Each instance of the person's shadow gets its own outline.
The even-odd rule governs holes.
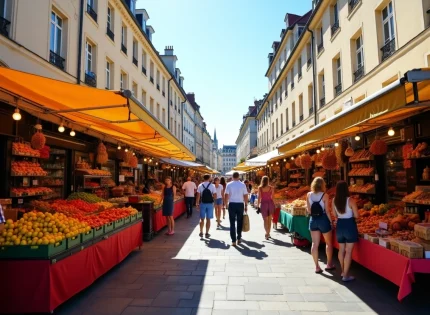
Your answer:
[[[256,242],[251,241],[247,241],[242,239],[241,241],[249,247],[252,247],[258,249],[263,249],[261,248],[266,247],[262,244],[260,244]]]
[[[259,260],[263,260],[263,259],[268,257],[268,255],[263,251],[258,250],[254,250],[250,248],[243,245],[244,242],[242,240],[242,243],[234,247],[237,250],[243,255],[247,257],[251,257],[256,259]]]
[[[288,242],[285,242],[278,239],[270,238],[268,239],[270,240],[266,240],[264,241],[278,246],[290,247],[293,247],[294,245]]]
[[[215,249],[219,249],[226,250],[230,248],[230,245],[226,244],[224,241],[220,241],[215,239],[204,239],[202,240],[206,243],[207,247]]]

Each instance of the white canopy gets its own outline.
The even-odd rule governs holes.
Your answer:
[[[277,149],[272,151],[261,155],[251,159],[247,160],[245,163],[246,166],[262,166],[266,165],[267,161],[275,157],[279,156],[278,150]]]
[[[239,173],[239,175],[247,174],[245,173],[247,172],[239,171],[232,170],[228,172],[224,175],[228,176],[232,176],[234,172],[235,174],[235,172]]]

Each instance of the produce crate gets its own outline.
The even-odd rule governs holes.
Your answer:
[[[125,217],[124,220],[124,224],[129,224],[131,221],[131,216],[127,216],[129,217]]]
[[[83,243],[93,239],[94,237],[94,229],[91,229],[90,231],[83,233],[81,233],[81,243]]]
[[[66,239],[67,241],[66,249],[69,249],[78,245],[81,244],[81,237],[80,235],[76,235],[78,236],[68,238]]]
[[[306,208],[302,207],[293,207],[291,210],[291,215],[294,216],[306,216]]]
[[[414,238],[412,241],[421,245],[422,247],[423,245],[424,251],[430,251],[430,241],[425,240],[418,238]]]
[[[142,219],[143,215],[141,211],[140,210],[137,214],[137,219]]]
[[[132,215],[130,217],[130,221],[133,222],[137,220],[137,214]]]
[[[375,244],[379,244],[379,236],[375,233],[366,233],[368,234],[364,234],[364,239],[365,239]]]
[[[51,257],[66,250],[66,239],[55,244],[43,245],[28,245],[6,246],[0,246],[0,258],[5,258],[24,259],[31,258],[46,259]]]
[[[107,233],[112,231],[115,227],[113,222],[109,222],[111,223],[108,223],[103,226],[104,228],[104,233]]]
[[[390,249],[395,252],[398,253],[400,253],[400,249],[399,247],[401,242],[403,242],[398,240],[392,239],[390,242]]]
[[[116,229],[120,227],[124,226],[125,222],[124,224],[124,218],[120,218],[122,219],[115,220],[113,223],[114,225],[114,229]]]
[[[105,233],[104,230],[104,226],[100,226],[100,227],[93,228],[94,239],[95,238],[96,238],[104,234]]]
[[[409,258],[414,259],[423,258],[424,253],[424,249],[421,245],[414,242],[408,241],[404,241],[399,244],[399,250],[401,255]]]
[[[379,245],[385,248],[390,249],[391,249],[391,241],[393,241],[389,238],[380,238],[379,241]]]
[[[430,223],[418,223],[417,225],[416,223],[414,227],[415,235],[418,237],[425,240],[430,240]]]

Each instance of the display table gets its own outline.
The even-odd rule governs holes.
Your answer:
[[[155,212],[153,216],[153,228],[154,232],[158,232],[162,229],[167,226],[167,222],[166,218],[162,214],[162,207],[160,208],[155,210]],[[174,202],[174,209],[173,216],[175,219],[185,213],[186,211],[185,199],[183,198]]]
[[[355,246],[352,255],[353,260],[368,269],[399,286],[398,299],[400,301],[412,292],[412,285],[415,281],[415,273],[430,273],[430,259],[410,259],[390,250],[366,240],[360,238],[358,243]],[[337,242],[335,230],[333,233],[333,244],[335,248],[339,248],[339,244]]]
[[[0,313],[49,313],[79,292],[89,286],[98,278],[119,263],[137,247],[142,246],[142,223],[139,221],[107,237],[77,253],[58,261],[46,260],[0,260],[0,281],[5,285],[0,296]]]
[[[279,222],[283,225],[291,232],[297,232],[301,237],[305,238],[311,242],[311,237],[309,229],[309,217],[301,216],[294,216],[282,210],[281,209],[279,218]]]

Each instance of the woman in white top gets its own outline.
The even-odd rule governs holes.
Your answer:
[[[221,219],[221,212],[223,207],[224,201],[224,187],[220,184],[220,180],[217,176],[214,180],[214,184],[216,189],[217,198],[215,201],[215,214],[218,228],[220,227]]]
[[[355,220],[359,215],[355,201],[351,198],[349,198],[349,191],[347,183],[344,181],[339,181],[336,186],[336,194],[333,200],[333,208],[335,211],[337,217],[336,234],[337,240],[339,244],[339,249],[338,256],[341,266],[342,271],[341,275],[344,282],[353,281],[354,277],[348,275],[352,258],[352,253],[355,243],[358,242],[358,229]]]
[[[331,216],[328,212],[329,196],[325,194],[326,186],[324,179],[320,177],[316,177],[311,184],[311,192],[308,193],[307,198],[307,212],[311,217],[309,223],[309,230],[311,231],[312,243],[311,253],[316,267],[315,273],[321,273],[324,271],[319,267],[318,256],[318,249],[320,242],[321,234],[323,234],[326,245],[327,265],[325,269],[327,271],[336,269],[332,261],[333,250],[332,239],[332,233]]]

